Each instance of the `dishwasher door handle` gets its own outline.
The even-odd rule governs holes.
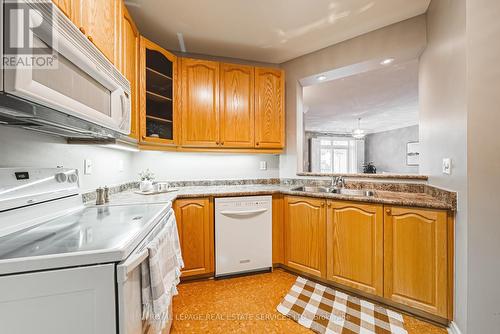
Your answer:
[[[267,208],[263,208],[261,209],[252,210],[240,211],[220,211],[220,214],[228,216],[246,216],[258,214],[268,211],[268,209]]]

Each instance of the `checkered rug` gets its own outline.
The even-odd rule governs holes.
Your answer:
[[[315,283],[299,276],[291,289],[277,308],[280,313],[294,320],[303,326],[312,330],[317,333],[338,334],[369,334],[373,333],[380,334],[408,334],[404,328],[402,315],[398,313],[366,301]]]

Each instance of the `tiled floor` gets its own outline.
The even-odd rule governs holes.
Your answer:
[[[276,270],[270,273],[220,280],[208,280],[179,284],[179,295],[174,298],[174,310],[175,318],[171,333],[314,333],[277,312],[276,307],[281,301],[295,281],[296,276],[282,270]],[[446,330],[404,315],[405,326],[409,334],[447,334]]]

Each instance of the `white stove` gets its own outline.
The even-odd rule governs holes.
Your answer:
[[[142,325],[140,300],[130,298],[140,292],[140,287],[136,284],[140,263],[148,257],[144,249],[162,227],[176,222],[169,202],[163,203],[94,206],[84,206],[79,190],[78,170],[68,169],[0,168],[0,321],[2,333],[122,333],[133,333],[132,327]]]

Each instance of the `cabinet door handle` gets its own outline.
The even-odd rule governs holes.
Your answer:
[[[256,146],[259,146],[261,144],[258,142],[256,142]]]
[[[328,203],[328,207],[331,208],[332,206],[332,204],[330,203]]]
[[[85,36],[86,32],[85,34],[85,29],[82,27],[79,28],[79,29]]]
[[[89,34],[88,39],[89,41],[93,43],[93,39]]]
[[[391,213],[391,209],[386,209],[386,211],[387,215],[391,215],[392,211]]]
[[[324,207],[325,205],[324,201],[323,203],[320,204],[321,207]]]

